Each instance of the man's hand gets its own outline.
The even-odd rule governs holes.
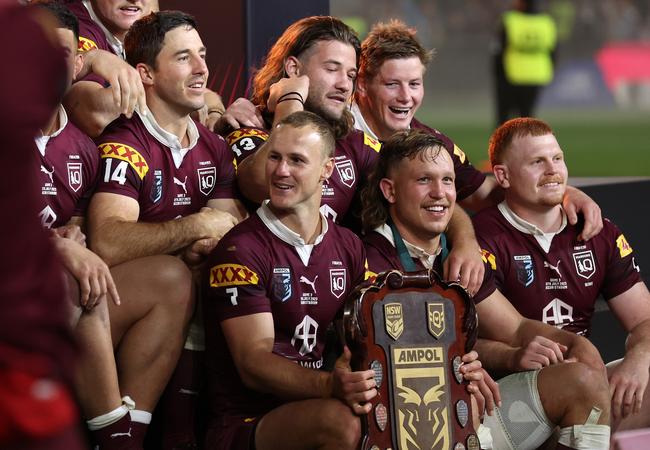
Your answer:
[[[630,415],[640,412],[644,394],[648,384],[649,376],[649,367],[645,364],[639,364],[632,355],[626,355],[619,365],[613,369],[612,373],[609,379],[610,390],[612,402],[612,414],[615,419],[620,420]]]
[[[141,78],[137,70],[117,56],[109,52],[101,50],[92,50],[84,54],[84,71],[94,73],[100,76],[110,83],[110,88],[112,92],[115,103],[122,114],[130,118],[137,105],[138,110],[142,113],[147,112],[145,93]]]
[[[559,343],[542,336],[535,336],[525,347],[521,347],[514,353],[512,366],[518,371],[535,370],[552,365],[565,362],[564,353],[568,351],[568,347]]]
[[[578,213],[582,213],[584,220],[583,232],[578,236],[578,240],[586,241],[597,235],[602,230],[603,226],[602,215],[600,207],[586,194],[580,190],[570,186],[567,187],[563,201],[563,207],[570,225],[575,225],[578,220]]]
[[[300,76],[292,76],[288,78],[283,78],[274,83],[270,86],[269,95],[267,102],[267,107],[268,111],[273,112],[276,110],[277,102],[282,96],[286,95],[291,98],[300,98],[303,102],[307,100],[309,89],[309,78],[305,75]],[[291,100],[291,102],[301,103],[295,100]]]
[[[218,243],[218,240],[213,238],[207,238],[203,239],[199,239],[185,249],[181,256],[194,275],[199,275],[201,266],[207,257]]]
[[[467,387],[467,391],[475,397],[477,403],[479,416],[483,416],[486,411],[489,416],[493,414],[495,406],[501,406],[501,402],[500,391],[498,385],[487,372],[482,368],[482,364],[478,359],[478,352],[472,351],[462,356],[463,363],[459,369],[465,379],[469,381],[469,385]]]
[[[211,131],[215,132],[215,127],[220,118],[224,114],[225,110],[221,97],[214,91],[206,89],[205,96],[205,103],[203,107],[198,110],[194,111],[191,115],[194,119],[199,121],[203,125]]]
[[[222,116],[218,120],[215,127],[215,131],[222,133],[226,130],[228,126],[234,129],[238,129],[243,126],[249,127],[264,128],[265,126],[264,121],[260,112],[252,102],[244,98],[239,98],[227,108]]]
[[[78,225],[67,224],[52,230],[58,237],[70,239],[76,242],[86,248],[86,236]]]
[[[80,291],[80,304],[85,310],[89,311],[102,301],[106,301],[106,296],[110,295],[116,305],[120,305],[120,300],[119,295],[108,266],[97,255],[71,239],[55,237],[54,243],[65,267],[79,283]]]
[[[456,243],[443,264],[443,271],[447,280],[453,282],[458,281],[472,296],[476,294],[480,288],[483,282],[485,268],[478,243],[474,240],[468,242]]]
[[[214,239],[217,241],[221,239],[226,233],[238,223],[237,219],[229,213],[218,209],[203,206],[199,212],[191,216],[199,230],[200,239]]]
[[[372,408],[372,404],[368,402],[377,395],[376,385],[374,379],[374,370],[358,371],[352,372],[350,367],[351,353],[347,346],[343,348],[343,354],[337,359],[332,376],[332,396],[341,400],[351,408],[354,414],[359,415],[368,414]]]

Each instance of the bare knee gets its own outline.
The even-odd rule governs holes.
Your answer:
[[[154,287],[158,300],[159,305],[176,309],[185,309],[193,307],[192,282],[192,275],[185,263],[178,258],[167,255],[158,255],[153,257],[147,258],[148,274],[148,285]]]
[[[350,449],[356,449],[361,436],[361,425],[359,417],[353,414],[350,408],[345,404],[338,400],[329,400],[324,405],[321,411],[323,415],[322,422],[326,429],[323,430],[326,440],[331,448]]]

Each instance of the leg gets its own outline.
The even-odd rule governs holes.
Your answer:
[[[183,262],[172,256],[161,255],[134,260],[114,267],[112,273],[122,298],[122,305],[109,304],[112,337],[115,348],[121,390],[122,394],[131,396],[136,402],[137,409],[152,412],[177,362],[185,337],[186,328],[192,313],[191,274]]]
[[[259,422],[255,435],[255,445],[257,450],[288,449],[329,449],[333,450],[356,449],[361,435],[361,426],[359,418],[353,414],[350,408],[339,400],[333,399],[322,400],[315,399],[288,403],[279,407],[265,415]]]

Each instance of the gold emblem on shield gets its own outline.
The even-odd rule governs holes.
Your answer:
[[[445,324],[444,303],[427,303],[428,321],[428,329],[431,334],[437,339],[444,333],[445,329]]]
[[[402,335],[404,328],[404,322],[402,310],[402,305],[398,303],[388,303],[384,305],[385,321],[385,329],[389,336],[396,340]]]

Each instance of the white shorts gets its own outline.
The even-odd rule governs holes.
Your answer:
[[[537,378],[539,371],[528,371],[513,374],[498,380],[502,401],[502,408],[496,408],[492,416],[485,416],[484,423],[490,430],[493,442],[493,450],[534,450],[546,441],[553,433],[555,426],[547,417],[540,399],[537,384]]]

